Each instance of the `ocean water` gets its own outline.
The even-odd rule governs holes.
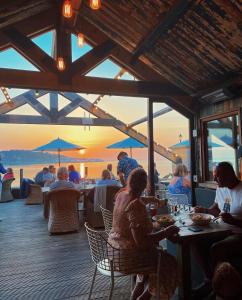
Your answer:
[[[86,178],[91,179],[97,179],[101,177],[102,172],[107,166],[110,162],[113,166],[113,174],[116,175],[117,171],[117,161],[107,161],[103,162],[95,162],[75,163],[64,163],[60,166],[67,166],[71,164],[75,165],[76,169],[81,173],[82,177],[84,177],[85,169],[87,170]],[[15,187],[19,186],[20,182],[20,169],[23,169],[24,178],[28,178],[33,179],[37,173],[44,167],[49,166],[45,164],[36,164],[32,165],[25,165],[11,166],[13,169],[15,177],[15,181],[13,182],[13,186]],[[161,178],[162,177],[172,172],[172,164],[167,159],[162,158],[156,161],[156,166],[159,173]],[[139,162],[147,172],[148,168],[148,162],[145,160],[139,160]],[[58,168],[58,164],[55,164],[55,167]],[[5,167],[9,167],[6,165],[5,163]]]

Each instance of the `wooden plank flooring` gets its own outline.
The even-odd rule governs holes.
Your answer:
[[[0,204],[0,239],[0,300],[7,300],[30,299],[39,300],[60,299],[83,300],[87,298],[93,271],[93,264],[90,257],[87,238],[83,226],[80,233],[62,235],[48,236],[47,223],[44,219],[42,211],[43,207],[39,205],[24,205],[24,200],[16,200],[12,202]],[[109,288],[109,279],[101,275],[98,275],[93,294],[93,299],[107,299]],[[113,300],[124,300],[129,299],[129,277],[124,277],[116,281]]]

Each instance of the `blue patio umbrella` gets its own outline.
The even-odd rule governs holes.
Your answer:
[[[186,148],[189,148],[190,146],[190,142],[189,140],[185,140],[183,141],[178,143],[171,146],[170,147],[171,149],[184,148],[182,147]],[[222,145],[209,141],[209,148],[212,147],[222,147]]]
[[[105,148],[112,149],[130,149],[130,155],[132,158],[132,149],[135,148],[143,148],[147,147],[147,146],[133,138],[130,137],[123,140],[110,145]]]
[[[60,152],[63,151],[68,151],[85,149],[84,147],[74,144],[71,143],[59,138],[56,139],[46,144],[36,148],[34,151],[43,151],[58,152],[58,157],[59,167],[60,165]]]

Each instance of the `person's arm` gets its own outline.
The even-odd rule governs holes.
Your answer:
[[[195,207],[194,210],[195,213],[207,213],[212,215],[216,217],[219,216],[220,212],[221,212],[216,201],[215,203],[214,201],[213,205],[208,208],[206,208],[198,206]]]
[[[140,247],[144,246],[143,245],[147,246],[147,240],[151,243],[153,244],[156,243],[165,238],[169,238],[171,239],[177,236],[179,232],[179,228],[173,225],[171,226],[170,226],[165,229],[159,230],[159,231],[146,234],[144,234],[144,228],[140,227],[135,228],[131,228],[131,231],[136,244]]]
[[[221,216],[222,220],[226,223],[228,224],[237,226],[242,228],[242,219],[240,218],[236,218],[238,217],[233,216],[229,213],[222,213]]]

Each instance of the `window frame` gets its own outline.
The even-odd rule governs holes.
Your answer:
[[[218,114],[206,117],[200,119],[201,124],[201,160],[202,182],[208,182],[210,183],[214,181],[209,180],[208,159],[208,153],[207,148],[208,150],[207,135],[207,123],[214,120],[217,120],[228,117],[238,116],[238,123],[239,141],[240,145],[242,140],[241,135],[241,111],[242,109],[239,109],[231,111],[224,113]],[[238,163],[238,168],[240,174],[242,170],[240,170],[240,166]]]

